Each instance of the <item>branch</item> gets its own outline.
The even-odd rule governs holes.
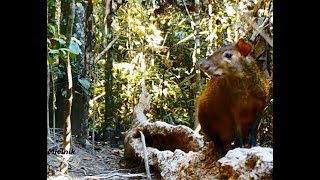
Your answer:
[[[195,37],[194,33],[193,33],[189,35],[188,36],[181,40],[176,44],[172,45],[175,46],[181,43],[185,42],[194,37]],[[205,35],[209,32],[207,31],[203,31],[198,33],[200,34],[198,35]]]
[[[103,55],[109,50],[114,43],[119,37],[119,35],[113,39],[102,52],[98,54],[98,55],[94,60],[94,64],[97,63],[97,62],[101,57]]]
[[[266,40],[271,47],[273,47],[273,39],[269,37],[263,29],[265,27],[257,27],[259,26],[255,23],[257,22],[254,22],[254,19],[245,14],[244,16],[244,20],[251,25],[252,25],[253,28]]]
[[[70,5],[70,10],[69,14],[70,13],[67,20],[68,20],[66,31],[66,35],[67,39],[66,42],[66,46],[69,47],[71,41],[72,33],[73,26],[74,22],[75,14],[75,0],[72,0],[69,5]]]
[[[105,25],[106,23],[107,18],[111,11],[111,0],[106,0],[105,15],[104,21]]]
[[[186,5],[186,4],[185,0],[183,0],[183,3],[188,15],[192,22],[194,22],[191,15],[190,14]]]
[[[101,97],[105,95],[105,92],[104,92],[100,94],[89,101],[89,104],[91,104],[95,101]]]
[[[146,146],[145,137],[141,131],[139,131],[140,133],[143,146],[144,159],[146,171],[148,180],[151,180],[151,177],[149,167],[148,161],[147,154]]]
[[[85,176],[85,179],[99,179],[114,178],[116,177],[121,178],[121,177],[124,178],[135,178],[133,177],[139,178],[137,177],[142,178],[143,178],[146,176],[142,173],[135,174],[125,173],[112,173],[105,175],[105,174],[94,176]]]
[[[177,45],[186,41],[194,37],[194,34],[193,33],[191,34],[178,42],[176,45]]]

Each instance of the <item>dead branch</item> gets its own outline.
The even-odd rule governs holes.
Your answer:
[[[104,92],[100,94],[95,97],[89,101],[89,104],[91,104],[95,101],[101,97],[105,95],[105,92]]]
[[[98,179],[113,178],[127,178],[140,177],[145,178],[146,176],[145,174],[141,173],[137,174],[123,173],[110,173],[112,174],[103,175],[105,174],[93,176],[85,176],[86,179]]]
[[[249,17],[249,15],[244,15],[243,19],[254,28],[256,32],[254,33],[260,34],[267,42],[272,48],[273,46],[273,40],[264,30],[264,26],[265,28],[264,23],[262,26],[258,26],[256,22],[255,23],[254,18]]]
[[[150,171],[148,162],[147,153],[146,146],[145,137],[141,131],[138,132],[140,133],[143,146],[143,150],[144,156],[145,166],[148,180],[151,180]]]
[[[102,52],[98,54],[98,55],[94,60],[94,64],[98,63],[97,62],[101,57],[102,56],[109,50],[114,43],[119,37],[119,35],[115,37],[107,46]]]

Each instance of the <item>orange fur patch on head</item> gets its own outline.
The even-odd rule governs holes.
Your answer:
[[[250,44],[246,43],[243,39],[239,39],[239,40],[236,45],[236,47],[241,54],[246,57],[250,52],[252,47]]]

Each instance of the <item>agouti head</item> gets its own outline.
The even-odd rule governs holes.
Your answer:
[[[232,74],[233,75],[241,75],[243,71],[243,65],[244,63],[248,63],[252,61],[252,58],[248,55],[250,52],[252,47],[242,39],[241,39],[234,45],[229,45],[217,50],[210,56],[204,61],[200,64],[200,69],[207,73],[208,75],[213,76],[224,76]]]

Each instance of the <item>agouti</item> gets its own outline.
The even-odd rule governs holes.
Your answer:
[[[202,130],[204,134],[211,138],[215,145],[216,150],[219,152],[221,157],[225,155],[231,142],[235,141],[235,147],[243,147],[244,140],[248,141],[249,147],[256,146],[256,132],[260,121],[260,117],[267,104],[269,95],[269,86],[267,80],[256,64],[254,59],[249,54],[252,47],[241,38],[236,44],[227,46],[217,50],[204,61],[200,65],[200,69],[210,76],[205,88],[202,93],[197,102],[197,116]]]

